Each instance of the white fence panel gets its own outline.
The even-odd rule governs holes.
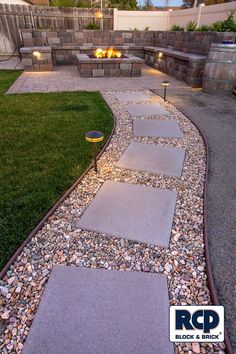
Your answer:
[[[145,27],[149,27],[150,30],[166,30],[168,25],[168,21],[169,11],[125,11],[115,10],[114,13],[114,30],[127,30],[136,28],[139,30],[144,30]]]
[[[202,8],[200,20],[200,25],[205,24],[210,24],[217,21],[221,21],[225,19],[230,12],[232,10],[236,11],[236,1],[232,1],[232,2],[220,4],[213,5]],[[236,12],[235,11],[234,18],[236,19]]]

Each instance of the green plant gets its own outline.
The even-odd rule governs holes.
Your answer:
[[[92,6],[92,4],[90,0],[51,0],[50,4],[51,6],[64,7],[74,7],[87,8],[91,8]]]
[[[205,32],[211,31],[211,26],[207,25],[203,25],[205,24],[202,25],[196,29],[198,30],[196,31]]]
[[[93,22],[90,23],[84,27],[85,29],[90,30],[99,30],[100,29],[100,25],[96,23],[91,23]]]
[[[136,10],[138,9],[137,2],[136,0],[128,0],[130,1],[124,0],[109,0],[107,1],[108,7],[113,8],[118,8],[120,10]]]
[[[148,26],[147,25],[144,29],[144,31],[149,31],[150,27]]]
[[[184,27],[178,26],[180,25],[173,24],[170,30],[171,31],[184,31]]]
[[[197,29],[197,23],[194,21],[189,21],[186,26],[186,30],[189,31],[196,31]]]
[[[140,30],[136,27],[132,28],[129,28],[130,31],[139,32]]]
[[[236,22],[234,19],[234,11],[231,11],[226,19],[222,21],[218,21],[214,23],[209,27],[211,27],[211,31],[220,32],[236,32]]]

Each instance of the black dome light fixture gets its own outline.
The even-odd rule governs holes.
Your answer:
[[[93,150],[94,168],[96,173],[98,172],[97,165],[97,150],[96,143],[103,141],[104,137],[104,134],[102,132],[94,130],[93,130],[86,133],[85,136],[86,141],[93,143]]]
[[[166,94],[167,86],[171,85],[170,84],[170,82],[166,80],[162,82],[161,83],[161,84],[164,88],[164,101],[166,101]]]

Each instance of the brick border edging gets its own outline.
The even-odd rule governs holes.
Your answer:
[[[91,169],[93,166],[93,162],[91,162],[89,166],[87,168],[83,173],[62,196],[56,203],[39,222],[36,226],[22,243],[19,247],[12,255],[8,261],[0,272],[0,281],[4,277],[10,266],[15,262],[17,258],[23,250],[24,248],[31,239],[42,229],[44,225],[48,220],[48,219],[65,200],[76,188],[81,182],[86,175]],[[97,157],[97,159],[99,159],[103,153],[104,153],[108,146],[114,134],[116,127],[116,119],[113,113],[110,108],[105,101],[102,95],[101,96],[104,102],[108,108],[113,118],[113,125],[112,130],[107,141],[103,147],[102,148]]]
[[[211,300],[214,305],[219,305],[218,297],[213,276],[212,268],[211,264],[209,248],[208,227],[206,212],[207,208],[207,200],[206,193],[208,181],[209,171],[209,148],[207,140],[205,135],[200,127],[187,115],[180,109],[174,106],[170,101],[166,100],[171,104],[179,111],[190,120],[192,124],[196,127],[203,139],[206,151],[206,167],[203,196],[203,223],[204,251],[206,262],[206,271]],[[224,341],[226,348],[227,354],[234,354],[232,346],[229,338],[227,329],[225,327],[225,337]],[[162,98],[161,94],[157,93],[155,89],[150,89],[150,90]]]

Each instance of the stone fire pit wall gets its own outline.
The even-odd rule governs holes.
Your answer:
[[[144,60],[135,56],[131,54],[127,54],[122,58],[108,58],[110,59],[105,58],[101,59],[102,58],[91,58],[86,54],[77,54],[76,56],[78,63],[78,69],[81,77],[87,77],[85,78],[94,77],[128,77],[141,76],[142,67],[144,62]]]

